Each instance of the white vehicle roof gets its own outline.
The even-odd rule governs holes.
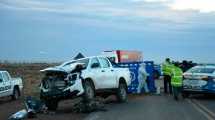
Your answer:
[[[201,65],[193,67],[194,68],[214,68],[215,70],[215,65]]]
[[[74,61],[82,60],[85,59],[89,59],[97,57],[107,57],[103,55],[99,55],[101,56],[93,56],[81,58],[76,60],[71,60],[63,63],[59,66],[63,66]]]
[[[83,65],[83,63],[75,63],[68,66],[67,64],[69,64],[73,62],[81,60],[94,58],[97,57],[105,57],[103,56],[90,56],[92,57],[87,57],[75,60],[72,60],[65,62],[58,66],[46,68],[47,69],[40,70],[41,72],[52,71],[57,71],[66,72],[70,72],[75,69],[77,65]]]
[[[201,72],[202,71],[197,72],[194,72],[194,74],[199,73],[197,74],[202,74],[215,75],[215,66],[213,65],[200,65],[196,66],[190,69],[183,74],[187,74],[188,72],[188,74],[193,73],[191,71],[196,69],[206,69],[204,68],[208,69],[206,68],[210,69],[214,69],[213,73]],[[198,71],[199,70],[197,70],[197,71]]]
[[[4,72],[8,72],[6,71],[0,70],[0,73]]]

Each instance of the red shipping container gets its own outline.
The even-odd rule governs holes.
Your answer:
[[[121,63],[132,62],[139,62],[143,61],[143,56],[142,52],[138,51],[121,50],[120,50],[115,50],[117,51],[105,51],[104,50],[103,55],[107,55],[107,57],[112,58],[114,57],[114,61],[117,63]]]

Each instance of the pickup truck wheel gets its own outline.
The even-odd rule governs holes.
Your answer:
[[[94,99],[95,95],[95,92],[93,84],[89,81],[85,81],[83,85],[84,89],[84,92],[83,97],[84,101],[88,102]]]
[[[119,88],[118,86],[116,97],[117,95],[118,102],[122,103],[127,101],[127,88],[125,83],[119,83]]]
[[[17,100],[19,97],[19,92],[18,88],[14,88],[13,94],[12,97],[13,100]]]
[[[58,106],[58,101],[56,100],[47,100],[46,99],[45,104],[48,109],[48,110],[52,111],[56,111]]]

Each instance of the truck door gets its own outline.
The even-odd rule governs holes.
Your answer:
[[[4,82],[3,80],[4,84],[5,94],[7,96],[12,95],[13,91],[12,87],[12,83],[11,82],[13,81],[10,80],[11,78],[8,72],[3,72],[2,77],[3,75]]]
[[[1,71],[0,76],[0,97],[2,97],[6,96],[5,89],[5,87],[4,89],[5,85],[2,73]]]
[[[92,58],[90,62],[90,73],[92,77],[93,75],[93,80],[96,88],[97,87],[98,89],[102,88],[102,85],[101,80],[103,79],[104,75],[102,73],[101,69],[101,65],[98,59],[99,58],[94,57],[96,58]]]
[[[100,60],[101,66],[102,66],[101,71],[104,77],[103,78],[102,80],[101,78],[101,82],[102,86],[105,86],[102,88],[113,88],[116,83],[116,79],[115,76],[117,76],[113,74],[115,73],[114,71],[111,67],[110,63],[107,59],[103,57],[99,57],[99,62]]]

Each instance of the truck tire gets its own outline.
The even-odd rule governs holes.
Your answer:
[[[123,103],[127,101],[127,88],[125,83],[121,82],[120,81],[119,86],[117,90],[117,93],[116,94],[118,102]]]
[[[56,100],[45,100],[45,104],[49,111],[56,111],[58,107],[58,101]]]
[[[83,99],[85,102],[89,102],[94,99],[95,95],[95,90],[93,85],[90,81],[86,80],[88,81],[85,81],[83,85],[84,89]]]
[[[17,100],[20,96],[19,90],[16,86],[13,91],[12,100]]]

